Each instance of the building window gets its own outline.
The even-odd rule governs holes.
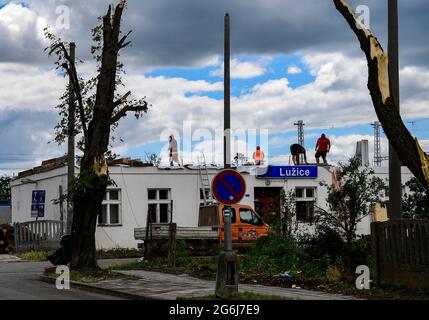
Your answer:
[[[295,192],[296,200],[296,217],[297,221],[302,222],[312,222],[314,218],[315,205],[316,199],[316,188],[296,188]]]
[[[243,208],[240,208],[239,211],[240,215],[240,219],[242,223],[254,225],[259,226],[263,226],[264,224],[261,218],[255,214],[252,210]]]
[[[99,213],[98,220],[98,225],[109,226],[121,225],[121,193],[119,189],[113,189],[111,190],[107,190],[104,197],[102,204],[102,211],[100,215]]]
[[[169,223],[171,214],[171,189],[148,189],[148,202],[149,216],[150,222],[155,223]]]

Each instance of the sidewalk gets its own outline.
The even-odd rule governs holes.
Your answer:
[[[21,260],[20,258],[12,255],[2,254],[0,254],[0,263],[3,262],[16,262]]]
[[[134,271],[114,271],[125,275],[137,277],[139,279],[120,279],[99,281],[90,285],[92,286],[107,290],[115,291],[124,294],[138,296],[144,299],[175,300],[179,297],[193,297],[213,295],[215,288],[215,281],[210,281],[194,278],[187,275],[176,275],[146,271],[136,270]],[[264,286],[260,285],[254,285],[240,284],[239,287],[240,292],[252,292],[260,294],[281,296],[289,299],[306,300],[355,300],[356,298],[349,296],[339,295],[301,289],[296,289]]]

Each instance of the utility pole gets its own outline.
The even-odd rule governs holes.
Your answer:
[[[231,137],[230,114],[230,18],[228,12],[225,16],[224,25],[224,85],[224,169],[230,168],[231,164],[231,150],[230,146],[231,142]]]
[[[238,293],[238,279],[236,265],[237,259],[237,255],[232,249],[232,230],[231,226],[232,210],[231,205],[224,205],[223,211],[224,229],[224,249],[219,254],[215,293],[217,297],[224,298],[232,297]],[[231,160],[230,137],[231,139],[230,130],[230,18],[227,12],[224,19],[224,104],[224,168],[229,170]]]
[[[399,112],[400,108],[399,79],[399,52],[398,19],[398,0],[388,0],[388,45],[389,71],[390,87],[392,91],[392,95]],[[389,208],[388,213],[389,219],[401,219],[402,215],[402,204],[401,206],[402,196],[401,169],[401,163],[397,154],[390,143],[389,146]]]
[[[69,99],[68,122],[68,160],[67,164],[68,172],[68,199],[66,227],[66,234],[70,235],[72,228],[73,212],[72,201],[70,195],[71,185],[72,181],[75,176],[75,96],[72,83],[71,77],[69,77]],[[75,64],[75,49],[76,47],[74,42],[70,42],[70,60]]]

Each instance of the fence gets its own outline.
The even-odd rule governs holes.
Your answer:
[[[59,243],[63,234],[63,221],[40,220],[42,221],[33,221],[14,224],[14,229],[15,251],[22,251],[42,249],[53,249],[59,247]]]
[[[374,269],[374,277],[379,286],[390,286],[406,287],[412,289],[416,289],[429,290],[429,221],[421,220],[399,220],[397,221],[377,222],[371,223],[371,228]]]

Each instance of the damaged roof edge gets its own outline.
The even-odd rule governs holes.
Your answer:
[[[23,178],[28,177],[35,174],[46,172],[63,167],[67,167],[67,155],[59,157],[45,160],[42,161],[41,165],[18,173],[17,177],[13,180],[15,180]],[[121,159],[108,160],[107,162],[109,166],[124,165],[135,167],[147,167],[154,166],[151,164],[143,163],[140,159],[120,158]]]

